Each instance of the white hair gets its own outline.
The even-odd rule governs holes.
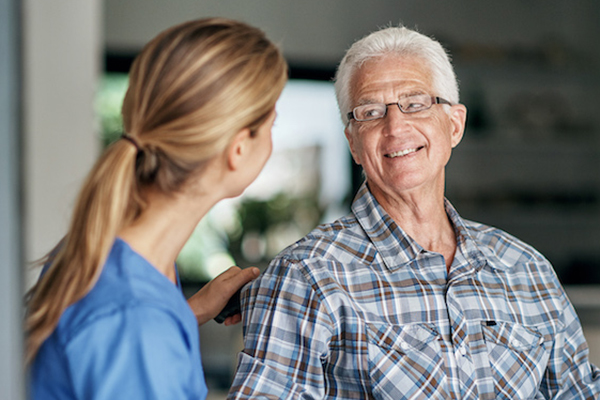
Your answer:
[[[428,64],[433,77],[433,89],[437,92],[433,95],[442,97],[454,104],[459,103],[459,96],[458,83],[448,55],[446,51],[439,42],[413,30],[401,26],[399,27],[388,27],[372,33],[354,43],[346,53],[339,66],[335,78],[335,88],[338,105],[344,124],[348,123],[347,114],[351,110],[350,87],[354,74],[368,60],[388,55],[418,57]]]

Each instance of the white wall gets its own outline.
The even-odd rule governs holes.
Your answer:
[[[83,178],[97,157],[99,144],[95,130],[93,103],[97,77],[101,69],[102,41],[101,27],[102,15],[102,0],[28,0],[23,3],[24,29],[23,33],[24,85],[24,130],[25,257],[27,261],[33,261],[48,252],[65,233],[74,198]],[[28,286],[35,277],[34,271],[27,281]]]

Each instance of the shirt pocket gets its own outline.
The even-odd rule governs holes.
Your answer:
[[[449,399],[440,343],[441,337],[432,325],[425,324],[395,325],[372,323],[367,323],[368,351],[370,374],[373,393],[377,398],[386,399]]]
[[[496,388],[497,398],[508,399],[529,399],[535,397],[540,385],[549,359],[551,344],[545,338],[538,328],[525,326],[520,324],[507,322],[497,322],[493,325],[486,322],[482,324],[483,334],[489,356],[490,365]]]

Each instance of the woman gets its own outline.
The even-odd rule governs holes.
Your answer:
[[[31,367],[31,398],[90,399],[141,398],[148,399],[203,399],[207,394],[199,354],[198,325],[216,316],[236,289],[257,275],[256,269],[241,270],[234,268],[217,278],[192,298],[194,314],[181,294],[174,262],[181,249],[202,217],[221,199],[237,196],[256,178],[271,153],[271,130],[275,116],[275,104],[287,80],[287,66],[280,52],[259,30],[239,22],[222,19],[206,19],[185,23],[166,30],[146,45],[133,64],[122,111],[126,135],[108,148],[91,171],[78,198],[68,233],[49,261],[51,266],[32,290],[28,301],[27,328],[27,359]]]

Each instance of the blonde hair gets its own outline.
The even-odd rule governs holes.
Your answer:
[[[66,308],[86,295],[97,281],[118,231],[132,223],[145,207],[143,189],[149,187],[167,193],[180,190],[185,181],[212,157],[224,151],[234,134],[247,127],[253,132],[268,118],[287,80],[287,65],[281,53],[260,30],[240,22],[219,18],[210,18],[184,23],[164,31],[146,45],[133,63],[122,111],[126,135],[136,146],[125,140],[118,140],[108,148],[98,160],[84,183],[76,203],[68,232],[63,240],[43,261],[52,265],[26,296],[28,311],[24,327],[27,333],[26,358],[28,363],[32,361],[43,343],[53,332]]]

